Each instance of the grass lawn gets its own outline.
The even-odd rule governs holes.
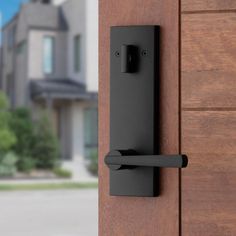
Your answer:
[[[39,184],[0,184],[0,191],[16,191],[38,190],[49,190],[72,189],[86,189],[97,188],[99,184],[95,183],[41,183]]]

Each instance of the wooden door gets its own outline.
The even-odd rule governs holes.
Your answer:
[[[129,235],[153,236],[232,236],[236,235],[236,70],[236,1],[228,0],[180,0],[180,6],[178,1],[166,0],[100,0],[100,57],[99,134],[100,153],[99,158],[99,233],[103,236],[117,236]],[[104,164],[104,156],[109,150],[109,36],[110,26],[119,25],[150,25],[161,25],[161,53],[160,64],[161,68],[160,85],[161,111],[160,144],[162,153],[186,153],[189,157],[189,166],[182,171],[166,169],[161,169],[161,196],[156,198],[110,197],[108,188],[109,184],[108,169]]]
[[[187,153],[189,157],[189,164],[188,168],[182,171],[182,235],[187,236],[232,236],[236,235],[236,1],[226,0],[182,0],[182,12],[181,16],[182,55],[181,98],[182,96],[181,109],[181,125],[182,129],[181,140],[181,151]]]
[[[100,27],[99,36],[100,40],[99,63],[100,67],[99,78],[100,83],[99,90],[99,148],[100,146],[99,158],[99,235],[104,236],[147,236],[152,235],[175,236],[179,235],[179,171],[174,169],[170,170],[166,169],[161,171],[161,196],[156,198],[113,197],[109,196],[109,170],[104,164],[104,157],[109,150],[109,73],[110,27],[118,25],[161,25],[161,79],[160,83],[161,111],[161,142],[160,144],[162,153],[166,153],[175,154],[179,152],[179,60],[179,1],[167,0],[100,0],[100,18],[99,23]]]

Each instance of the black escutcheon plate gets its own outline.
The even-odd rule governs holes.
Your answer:
[[[136,151],[141,155],[149,155],[158,154],[158,101],[159,65],[158,60],[159,56],[159,26],[115,26],[111,28],[110,69],[110,150],[123,150],[132,149]],[[129,170],[122,170],[116,171],[110,170],[110,195],[115,196],[135,196],[152,197],[158,195],[158,169],[151,167],[139,167]],[[137,59],[137,70],[133,73],[121,73],[121,49],[122,45],[133,45],[138,48]]]

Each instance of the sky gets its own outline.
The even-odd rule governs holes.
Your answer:
[[[15,14],[18,10],[21,3],[28,1],[29,0],[0,0],[0,13],[2,16],[2,23],[3,25],[9,21]]]

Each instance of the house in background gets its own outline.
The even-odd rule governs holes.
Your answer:
[[[98,81],[98,4],[97,0],[31,0],[21,6],[20,10],[11,21],[6,24],[3,28],[2,57],[2,71],[1,84],[2,88],[7,94],[13,108],[20,107],[30,107],[35,114],[43,108],[47,108],[51,113],[54,128],[60,141],[61,152],[61,156],[64,166],[72,170],[74,178],[81,180],[90,176],[85,166],[87,161],[90,156],[97,152],[97,103]]]

